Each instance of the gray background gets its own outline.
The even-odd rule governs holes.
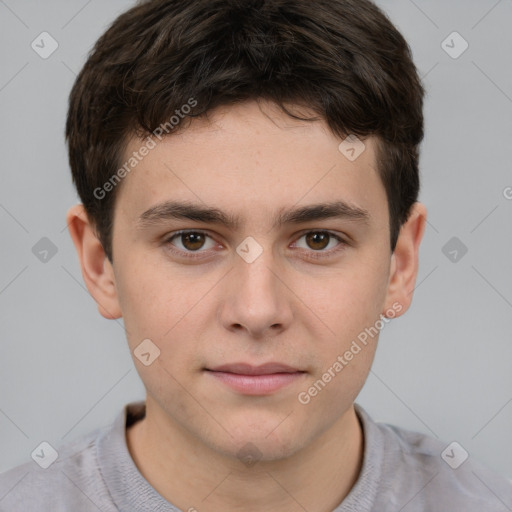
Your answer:
[[[380,0],[380,4],[409,41],[429,94],[426,103],[426,138],[422,148],[422,199],[429,211],[429,221],[421,251],[419,275],[412,310],[383,329],[373,370],[358,400],[374,418],[435,436],[447,442],[458,441],[470,454],[498,472],[512,478],[512,343],[510,331],[512,314],[512,187],[510,152],[512,137],[512,0],[477,0]],[[0,218],[1,232],[0,299],[0,472],[27,460],[42,440],[56,447],[113,420],[125,403],[144,398],[144,391],[127,349],[122,322],[109,321],[100,316],[84,285],[75,251],[66,227],[65,212],[77,199],[71,180],[63,136],[68,94],[91,46],[116,16],[132,4],[126,0],[54,1],[0,0],[0,121],[1,159]],[[42,31],[49,32],[60,46],[48,59],[42,59],[30,46]],[[455,30],[470,44],[468,50],[455,60],[444,51],[441,43]],[[44,263],[31,250],[45,236],[58,248]],[[451,261],[453,247],[442,250],[452,237],[459,238],[458,261]],[[454,52],[461,48],[460,41],[447,39]],[[461,257],[460,244],[466,245],[468,253]]]

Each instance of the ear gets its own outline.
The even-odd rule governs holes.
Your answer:
[[[115,285],[115,277],[112,265],[108,259],[101,243],[96,235],[96,232],[88,217],[82,204],[77,204],[68,210],[66,218],[70,234],[78,255],[84,281],[90,293],[98,305],[98,312],[107,319],[116,319],[122,316]]]
[[[412,207],[410,215],[407,221],[402,225],[395,249],[392,255],[387,294],[385,304],[387,310],[392,309],[397,313],[393,316],[400,316],[408,310],[412,301],[413,293],[418,271],[419,248],[424,232],[426,224],[427,212],[426,208],[422,203],[416,202]],[[401,309],[391,307],[397,303],[401,305]]]

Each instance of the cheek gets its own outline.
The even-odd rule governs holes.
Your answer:
[[[372,263],[367,259],[361,258],[359,262],[339,270],[334,274],[320,280],[309,280],[303,284],[303,293],[309,288],[307,304],[316,314],[323,325],[321,330],[322,334],[314,343],[315,349],[320,356],[319,363],[315,373],[303,389],[302,402],[298,396],[299,403],[304,407],[319,408],[326,417],[332,419],[345,410],[358,395],[366,380],[374,357],[381,325],[380,316],[385,301],[387,279],[386,262],[379,261]]]
[[[172,333],[179,320],[183,318],[205,292],[205,285],[190,286],[180,276],[173,276],[162,267],[152,264],[140,262],[133,257],[126,261],[116,277],[116,287],[127,333],[128,340],[131,348],[141,340],[147,338],[154,339],[157,344],[163,343]]]
[[[134,272],[120,273],[118,292],[122,297],[121,304],[128,343],[137,370],[142,380],[155,394],[160,388],[171,394],[180,387],[179,383],[194,377],[186,373],[203,366],[204,362],[200,340],[208,338],[203,331],[212,325],[209,319],[214,311],[213,294],[208,293],[218,280],[218,276],[203,276],[200,280],[196,277],[165,273],[165,269],[152,265],[140,266],[133,261],[126,268],[140,269]],[[150,347],[158,354],[156,360],[147,367],[136,357],[142,342],[147,339],[151,340]]]
[[[322,338],[315,341],[315,349],[321,356],[315,372],[301,390],[301,394],[297,396],[297,402],[314,416],[315,409],[323,418],[325,425],[330,424],[352,404],[361,390],[369,374],[376,350],[381,325],[380,316],[381,301],[376,299],[375,288],[369,288],[367,292],[361,285],[353,286],[346,283],[343,291],[329,290],[330,294],[323,295],[318,301],[326,297],[322,319],[329,327],[329,331],[324,330],[325,334]],[[383,302],[384,294],[380,294]]]
[[[378,320],[385,301],[387,280],[386,264],[372,265],[363,261],[358,264],[348,265],[331,273],[300,280],[297,284],[296,292],[299,297],[303,298],[304,303],[317,317],[325,326],[326,339],[334,340],[336,346],[358,335],[361,330],[372,325]]]
[[[117,289],[125,326],[130,347],[132,350],[143,339],[147,338],[155,340],[159,340],[163,333],[157,327],[161,324],[157,321],[162,315],[162,310],[161,305],[164,301],[161,292],[161,288],[156,288],[151,273],[137,271],[131,273],[125,274],[118,280]]]

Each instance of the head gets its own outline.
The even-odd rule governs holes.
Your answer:
[[[73,179],[83,204],[68,211],[68,221],[88,288],[105,318],[123,317],[133,358],[151,400],[162,416],[224,454],[235,454],[246,442],[253,441],[268,460],[294,453],[342,418],[365,383],[373,357],[382,318],[402,315],[409,307],[417,271],[418,249],[425,225],[425,209],[419,202],[418,148],[423,136],[422,89],[407,43],[377,6],[363,0],[155,0],[142,2],[118,18],[95,45],[71,92],[66,130]],[[249,396],[232,391],[211,377],[210,369],[234,361],[258,365],[269,362],[281,362],[302,371],[300,379],[272,394]],[[136,349],[147,338],[160,355],[147,367],[136,356]],[[342,149],[357,143],[357,158],[348,158]],[[275,426],[293,409],[294,413],[278,430]],[[317,392],[307,390],[316,382]]]

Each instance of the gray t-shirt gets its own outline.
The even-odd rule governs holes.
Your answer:
[[[469,457],[464,461],[465,453],[460,445],[447,445],[428,436],[385,424],[374,422],[363,408],[356,403],[356,411],[363,427],[365,444],[362,469],[357,481],[346,498],[333,512],[512,512],[512,482],[495,474]],[[144,401],[127,404],[111,426],[99,428],[77,440],[57,448],[58,458],[45,470],[32,460],[0,475],[0,512],[115,512],[182,512],[162,497],[145,479],[138,470],[128,450],[126,440],[126,428],[145,415]],[[43,446],[38,454],[43,462],[51,456],[50,448]]]

